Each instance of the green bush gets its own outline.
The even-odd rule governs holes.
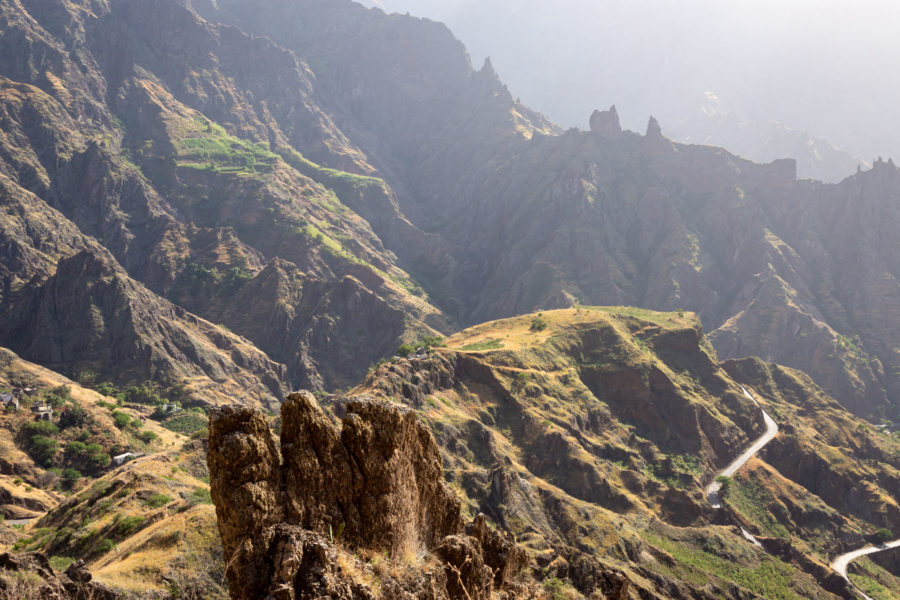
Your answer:
[[[122,535],[127,535],[136,530],[144,523],[146,518],[139,516],[122,517],[118,522],[116,529],[117,532]]]
[[[115,426],[121,429],[127,426],[131,421],[131,417],[126,414],[116,410],[117,411],[113,411],[112,416],[113,417]]]
[[[548,325],[548,323],[545,319],[540,316],[537,316],[532,319],[530,327],[530,331],[542,331],[546,329]]]
[[[45,391],[43,395],[45,402],[54,408],[58,408],[62,406],[67,402],[72,400],[69,387],[64,385],[60,385]]]
[[[60,414],[59,425],[59,429],[65,429],[69,427],[79,427],[84,425],[90,420],[87,411],[78,403],[74,401]]]
[[[24,425],[23,429],[28,436],[40,435],[49,436],[56,436],[59,432],[59,428],[54,423],[47,421],[30,421]]]
[[[180,413],[162,422],[163,427],[176,432],[188,435],[198,432],[202,433],[206,431],[208,427],[208,419],[203,413]]]
[[[75,560],[74,558],[63,556],[51,556],[49,559],[50,566],[57,572],[62,572],[66,570]]]
[[[83,476],[81,472],[73,468],[65,468],[62,473],[62,479],[69,481],[74,481],[79,479]]]
[[[105,538],[97,543],[95,547],[93,548],[93,552],[99,554],[103,554],[108,552],[116,548],[116,545],[114,541],[107,538]]]
[[[144,504],[150,508],[159,508],[169,503],[172,499],[164,494],[160,493],[155,493],[143,501]]]
[[[143,384],[131,387],[126,390],[123,398],[125,402],[140,404],[155,405],[164,403],[165,401],[159,394],[152,383],[147,382]]]
[[[890,541],[894,538],[892,531],[886,528],[881,528],[876,531],[874,538],[878,544],[884,544]]]
[[[100,394],[111,397],[116,395],[119,392],[116,386],[109,382],[103,382],[97,385],[96,390]]]
[[[45,467],[49,467],[58,449],[59,445],[57,441],[51,438],[41,435],[35,435],[30,438],[31,453],[36,462]]]
[[[144,443],[148,444],[158,438],[157,434],[150,430],[145,430],[139,433],[137,437]]]
[[[82,442],[78,441],[74,441],[65,445],[64,454],[69,458],[79,457],[88,453],[87,449],[87,445]]]
[[[402,357],[407,357],[415,351],[415,347],[409,344],[403,344],[399,346],[395,352],[396,355]]]

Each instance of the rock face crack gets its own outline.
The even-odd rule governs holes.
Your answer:
[[[343,572],[336,558],[341,549],[333,543],[336,537],[344,548],[389,554],[393,557],[435,556],[442,568],[426,572],[428,589],[439,591],[427,597],[486,599],[527,563],[526,553],[509,538],[488,528],[482,515],[464,529],[459,503],[444,483],[440,453],[433,437],[412,412],[390,403],[358,398],[346,404],[346,415],[339,430],[307,391],[290,395],[283,405],[280,453],[262,413],[244,406],[226,406],[211,412],[209,454],[210,484],[226,558],[226,573],[232,598],[247,600],[258,598],[372,598],[372,592]]]

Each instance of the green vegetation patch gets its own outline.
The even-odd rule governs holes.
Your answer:
[[[196,412],[187,412],[185,413],[176,415],[169,418],[162,422],[162,426],[172,431],[187,435],[199,431],[205,431],[208,426],[208,419],[205,414]]]
[[[756,524],[766,535],[784,538],[791,538],[788,530],[775,518],[766,506],[775,500],[770,491],[759,481],[749,479],[738,474],[735,478],[731,479],[726,492],[723,496],[730,507],[743,515],[751,522]],[[723,492],[727,487],[723,483]]]
[[[772,557],[759,553],[757,565],[743,565],[733,559],[716,554],[704,548],[697,548],[648,532],[643,533],[648,542],[670,554],[679,564],[672,573],[694,583],[702,584],[706,582],[703,572],[737,584],[770,600],[799,600],[810,596],[798,594],[797,587],[802,585],[797,579],[798,572],[788,565]]]
[[[491,338],[482,342],[475,343],[464,346],[459,350],[463,351],[476,351],[495,350],[503,348],[503,343],[498,339]]]
[[[252,143],[229,134],[219,125],[200,117],[197,121],[198,128],[187,136],[174,140],[178,167],[220,173],[231,173],[243,175],[272,172],[279,159],[278,155],[269,150],[268,144],[260,142]]]
[[[851,563],[848,573],[850,580],[866,594],[874,600],[896,600],[897,596],[893,590],[900,590],[900,579],[894,576],[883,568],[867,558],[863,557]]]

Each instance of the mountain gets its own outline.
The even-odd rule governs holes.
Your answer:
[[[393,189],[400,214],[370,220],[374,230],[443,311],[461,325],[573,303],[637,305],[662,310],[681,308],[698,312],[724,357],[756,355],[807,371],[846,406],[872,419],[897,413],[895,360],[884,317],[898,301],[893,254],[896,240],[885,226],[880,234],[856,221],[863,218],[886,224],[896,218],[888,191],[875,191],[870,182],[890,179],[894,164],[882,162],[835,187],[797,179],[792,160],[759,166],[720,149],[671,143],[653,126],[644,137],[627,132],[612,136],[571,130],[565,133],[513,100],[488,61],[480,71],[473,71],[462,48],[445,28],[430,22],[364,9],[351,3],[249,4],[228,0],[198,9],[209,19],[235,24],[313,59],[318,87],[342,131],[350,131]],[[428,236],[427,247],[411,242],[407,222]],[[878,310],[865,309],[867,298],[880,298]],[[843,265],[859,260],[862,268],[845,269]],[[834,217],[852,211],[852,221]]]
[[[676,141],[720,144],[733,153],[761,162],[781,158],[796,158],[800,177],[836,182],[854,173],[860,157],[869,163],[877,156],[898,158],[896,105],[900,88],[879,75],[890,69],[890,57],[897,52],[896,38],[889,24],[899,15],[896,7],[884,4],[872,5],[872,11],[848,12],[808,0],[799,0],[788,7],[769,0],[724,5],[710,0],[689,0],[672,5],[645,0],[623,3],[606,0],[520,0],[514,5],[498,0],[363,0],[363,4],[444,22],[461,39],[478,62],[489,55],[514,95],[566,127],[583,127],[585,115],[597,106],[618,105],[627,129],[642,131],[648,115],[655,115]],[[714,93],[724,118],[708,118],[709,98]],[[747,139],[732,136],[735,115]]]
[[[827,565],[832,557],[860,546],[880,527],[898,530],[898,438],[853,417],[802,373],[754,359],[719,361],[694,314],[659,313],[624,307],[555,310],[479,325],[448,338],[446,349],[437,349],[427,358],[403,359],[382,366],[349,394],[392,399],[413,407],[433,432],[441,449],[446,476],[469,514],[485,513],[502,527],[511,530],[545,571],[570,581],[588,598],[594,590],[591,572],[624,571],[641,598],[711,598],[715,597],[818,598],[853,597]],[[722,511],[709,507],[703,486],[765,431],[761,410],[741,389],[745,385],[781,428],[775,438],[730,481]],[[741,528],[753,534],[765,552],[746,539]],[[897,585],[895,570],[887,588]]]
[[[348,0],[0,0],[0,344],[17,355],[3,391],[22,373],[50,367],[57,384],[39,384],[39,397],[62,406],[78,426],[43,425],[20,413],[4,417],[4,461],[25,461],[28,492],[2,477],[7,515],[47,513],[23,533],[5,527],[2,539],[55,560],[83,557],[102,582],[140,594],[189,589],[223,597],[225,562],[213,530],[212,495],[229,510],[229,486],[205,482],[203,420],[208,413],[252,415],[255,444],[287,424],[273,413],[291,389],[309,388],[336,419],[347,417],[346,393],[401,400],[416,410],[434,436],[426,461],[405,461],[400,476],[373,480],[410,490],[419,470],[439,475],[438,452],[463,518],[476,528],[481,510],[529,552],[534,595],[622,592],[620,574],[641,597],[848,597],[852,592],[828,561],[871,540],[879,528],[899,530],[897,439],[870,421],[900,419],[898,168],[883,160],[835,185],[797,178],[794,160],[757,164],[715,147],[673,143],[652,117],[643,136],[623,129],[614,110],[594,113],[589,131],[565,130],[514,99],[488,60],[476,70],[461,43],[441,24],[364,8]],[[274,531],[328,556],[337,529],[367,502],[352,485],[327,522],[262,510],[263,527],[237,539],[221,528],[229,549],[250,543],[248,569],[277,555],[278,545],[254,554]],[[779,423],[779,433],[729,484],[722,511],[710,507],[702,487],[767,429],[761,406]],[[457,519],[449,528],[422,533],[426,555],[456,536],[431,573],[454,574],[487,538],[465,533]],[[861,563],[866,581],[891,589],[892,564]],[[447,347],[423,359],[391,360],[398,349],[439,346],[443,334]],[[128,446],[149,454],[119,468],[99,465]],[[352,431],[321,428],[333,448]],[[266,477],[284,477],[273,445]],[[344,547],[334,557],[369,573]],[[407,411],[407,435],[427,436]],[[242,476],[219,464],[219,484]],[[56,387],[69,386],[85,412]],[[293,494],[296,510],[316,499]],[[371,544],[377,555],[388,549],[380,537]],[[588,309],[593,305],[632,305],[640,308]]]
[[[767,162],[787,157],[794,158],[797,162],[798,178],[813,179],[836,184],[862,167],[868,169],[871,165],[838,148],[826,140],[815,137],[773,120],[747,120],[728,110],[714,94],[710,93],[705,96],[705,101],[692,115],[673,123],[669,129],[673,139],[687,143],[722,146],[734,154],[759,162]]]

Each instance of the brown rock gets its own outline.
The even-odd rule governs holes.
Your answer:
[[[385,572],[382,588],[396,591],[395,597],[441,599],[488,598],[495,584],[500,587],[527,563],[527,555],[509,536],[491,531],[482,515],[463,532],[459,503],[444,484],[441,457],[432,434],[417,421],[413,412],[391,403],[359,398],[348,403],[342,429],[336,428],[308,391],[290,395],[282,407],[281,459],[262,413],[246,407],[232,406],[215,409],[210,416],[209,466],[212,494],[225,553],[226,574],[233,599],[271,598],[289,600],[308,598],[370,599],[373,593],[341,569],[336,539],[343,545],[406,559],[433,552],[445,562],[439,568],[409,579]]]
[[[436,554],[446,562],[447,588],[450,598],[470,600],[489,600],[493,589],[493,578],[491,568],[484,563],[477,540],[469,536],[454,535],[446,537],[437,549]]]
[[[226,560],[226,575],[233,598],[255,598],[267,587],[269,576],[268,546],[272,536],[271,527],[282,520],[281,477],[276,447],[262,414],[246,407],[230,406],[212,411],[210,418],[210,444],[208,456],[211,495],[216,507],[219,530],[222,538]]]

